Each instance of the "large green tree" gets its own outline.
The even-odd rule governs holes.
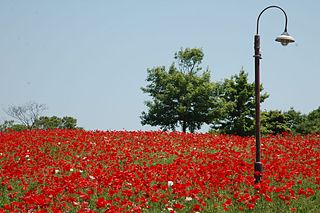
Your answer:
[[[202,49],[197,48],[186,48],[175,53],[176,62],[171,65],[167,71],[165,65],[146,70],[148,74],[147,78],[148,86],[141,88],[143,92],[149,94],[152,99],[146,102],[148,112],[142,112],[141,121],[142,125],[160,126],[161,129],[166,130],[170,129],[173,130],[180,126],[183,132],[189,131],[193,132],[201,127],[205,123],[210,124],[214,118],[219,116],[221,109],[219,100],[216,95],[217,89],[216,84],[210,81],[210,73],[208,69],[200,73],[204,69],[200,66],[204,56]]]
[[[225,79],[220,85],[220,96],[224,103],[224,112],[222,116],[217,120],[213,122],[212,127],[213,129],[226,134],[234,134],[242,136],[252,135],[254,134],[255,124],[254,120],[255,116],[255,83],[248,83],[248,74],[242,69],[239,74],[233,76],[229,79]],[[261,95],[260,101],[262,102],[269,96],[266,92]],[[261,86],[260,93],[263,89],[262,84]]]

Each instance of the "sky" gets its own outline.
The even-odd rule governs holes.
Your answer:
[[[48,116],[71,116],[77,119],[78,125],[88,130],[155,130],[159,127],[141,126],[140,113],[147,110],[144,102],[151,98],[140,89],[146,85],[147,69],[159,66],[170,66],[174,59],[174,53],[183,48],[202,48],[204,55],[202,66],[211,70],[212,81],[221,81],[238,73],[242,68],[248,73],[250,82],[254,81],[253,39],[256,29],[257,16],[267,6],[278,5],[286,11],[288,18],[288,31],[297,41],[293,44],[283,47],[273,40],[284,31],[284,14],[279,10],[274,8],[264,12],[260,20],[259,33],[261,37],[261,82],[270,96],[262,105],[262,109],[270,110],[274,109],[287,110],[291,107],[303,113],[308,113],[320,106],[320,53],[320,24],[320,0],[284,0],[280,1],[226,0],[222,1],[210,0],[78,0],[0,0],[0,123],[11,118],[3,111],[12,105],[19,106],[31,101],[45,105],[49,108],[41,115]]]

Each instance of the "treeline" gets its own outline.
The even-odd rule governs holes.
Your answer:
[[[11,117],[16,120],[5,120],[0,126],[0,131],[2,132],[10,130],[14,131],[18,131],[36,129],[58,129],[56,128],[63,129],[82,129],[77,126],[77,119],[69,116],[60,117],[54,116],[41,116],[42,112],[48,108],[44,104],[40,104],[33,102],[29,102],[24,105],[20,106],[16,106],[12,105],[4,112]]]
[[[238,74],[219,82],[211,81],[210,69],[203,69],[201,65],[204,55],[203,51],[198,48],[188,48],[179,50],[174,56],[175,60],[168,69],[164,66],[160,66],[148,69],[147,85],[142,87],[142,91],[150,96],[151,100],[146,101],[147,111],[144,111],[140,117],[143,125],[159,126],[163,130],[175,130],[180,127],[183,132],[189,131],[192,132],[201,128],[204,123],[211,126],[210,132],[239,135],[244,136],[254,135],[255,127],[255,84],[248,82],[248,74],[243,70]],[[320,132],[320,107],[306,115],[296,111],[292,108],[284,112],[277,110],[265,111],[261,113],[261,132],[264,134],[276,134],[288,131],[293,133],[306,134]],[[265,101],[270,95],[263,92],[263,88],[261,84],[261,103]]]
[[[52,117],[45,116],[41,116],[36,120],[34,124],[31,128],[23,124],[15,122],[16,121],[11,120],[7,120],[2,124],[0,124],[0,131],[4,131],[9,130],[18,131],[34,129],[58,129],[56,128],[63,129],[80,129],[77,125],[77,119],[70,117],[66,116],[61,118],[56,116],[50,116]]]
[[[320,106],[314,110],[307,114],[302,114],[302,113],[291,108],[287,111],[283,112],[276,110],[265,112],[262,113],[262,127],[265,128],[264,133],[279,133],[284,131],[288,131],[293,133],[306,134],[320,133]]]

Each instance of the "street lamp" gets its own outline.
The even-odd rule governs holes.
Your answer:
[[[287,29],[287,16],[284,10],[278,6],[270,6],[262,10],[257,19],[256,34],[254,37],[254,48],[255,54],[254,52],[255,64],[255,124],[256,128],[255,128],[256,150],[256,156],[254,165],[254,169],[255,183],[259,183],[261,179],[262,170],[261,155],[260,148],[261,150],[261,143],[260,138],[261,140],[260,125],[260,59],[262,59],[260,51],[260,46],[259,25],[259,21],[262,14],[264,12],[268,9],[272,8],[276,8],[281,10],[284,13],[285,17],[285,25],[284,32],[274,40],[278,42],[279,42],[284,46],[289,45],[287,44],[292,43],[295,41],[293,37],[288,34]]]

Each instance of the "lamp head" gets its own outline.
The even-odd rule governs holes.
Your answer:
[[[295,39],[286,32],[288,31],[284,31],[281,35],[276,38],[275,41],[280,42],[283,46],[287,46],[290,42],[291,43],[295,42]]]

